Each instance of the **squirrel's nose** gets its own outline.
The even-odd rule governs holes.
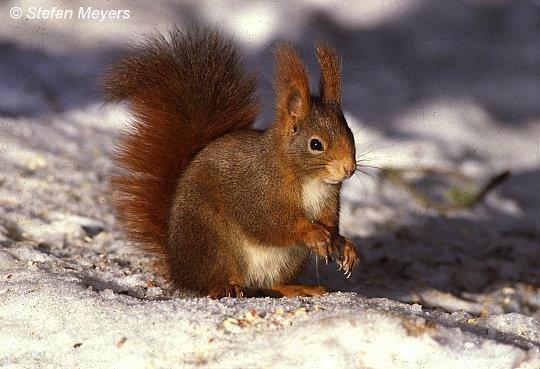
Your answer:
[[[346,178],[350,178],[354,173],[356,170],[356,163],[350,163],[348,164],[343,166],[344,172],[345,170]]]

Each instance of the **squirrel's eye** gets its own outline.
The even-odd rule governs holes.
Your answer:
[[[311,149],[315,151],[323,151],[324,149],[322,142],[318,139],[314,138],[312,139],[311,139],[309,144]]]

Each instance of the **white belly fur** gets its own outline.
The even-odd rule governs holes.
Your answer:
[[[248,240],[246,236],[238,238],[243,239],[240,243],[245,262],[246,287],[257,288],[263,288],[282,282],[284,274],[288,274],[291,269],[299,268],[301,264],[305,262],[309,254],[308,248],[304,246],[288,247],[278,247],[260,244],[253,240]],[[314,180],[305,183],[302,187],[302,199],[305,212],[308,217],[313,220],[317,219],[321,211],[325,206],[332,194],[332,190],[331,186],[320,181]]]
[[[305,183],[302,187],[302,199],[305,212],[308,217],[312,220],[316,220],[322,210],[330,199],[332,194],[332,189],[331,185],[325,183],[317,180],[312,180]]]
[[[291,268],[298,268],[305,260],[309,252],[305,246],[283,247],[266,246],[245,240],[242,244],[242,247],[246,263],[246,286],[253,288],[262,288],[281,283],[283,279],[284,274],[288,275]]]

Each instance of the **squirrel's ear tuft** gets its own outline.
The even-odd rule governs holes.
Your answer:
[[[332,48],[325,45],[320,42],[316,42],[316,48],[317,56],[321,71],[321,76],[319,86],[319,94],[321,99],[326,102],[335,103],[341,106],[341,62]]]
[[[275,81],[274,81],[276,93],[276,115],[284,118],[303,119],[307,117],[310,111],[311,107],[309,84],[307,74],[304,65],[292,47],[288,45],[284,45],[275,50],[274,54],[275,60]]]

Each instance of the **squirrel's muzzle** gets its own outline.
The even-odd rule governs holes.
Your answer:
[[[345,173],[345,179],[351,178],[354,173],[355,173],[356,169],[356,163],[352,162],[354,163],[350,163],[343,166],[343,169]]]

